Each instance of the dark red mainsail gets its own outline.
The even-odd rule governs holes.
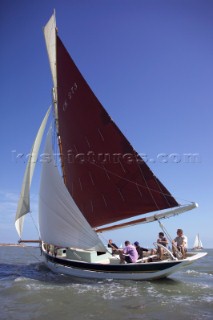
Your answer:
[[[90,88],[74,63],[58,36],[57,37],[57,82],[59,134],[61,142],[61,147],[64,177],[67,188],[85,217],[92,227],[96,227],[149,212],[178,206],[178,204],[169,192],[155,176],[143,160],[136,152],[122,133],[109,116]]]

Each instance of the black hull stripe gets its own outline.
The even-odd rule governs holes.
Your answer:
[[[87,271],[104,272],[119,273],[117,272],[127,273],[131,272],[132,273],[150,273],[165,270],[181,263],[180,261],[163,262],[155,263],[149,263],[127,264],[123,264],[113,265],[107,264],[91,263],[75,261],[65,259],[57,258],[53,256],[51,256],[43,252],[43,253],[48,261],[64,266]]]

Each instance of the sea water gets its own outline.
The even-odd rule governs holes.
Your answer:
[[[208,255],[166,279],[151,281],[121,281],[109,279],[105,280],[86,280],[55,274],[48,270],[42,262],[39,248],[33,247],[0,246],[0,320],[65,320],[69,319],[106,320],[128,319],[135,320],[141,319],[158,320],[171,318],[173,320],[190,320],[213,319],[213,249],[206,250]]]

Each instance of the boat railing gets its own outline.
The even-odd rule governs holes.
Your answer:
[[[166,247],[159,243],[156,242],[154,243],[155,247],[159,247],[163,249],[170,257],[172,260],[178,260],[178,258],[176,258],[170,250]]]

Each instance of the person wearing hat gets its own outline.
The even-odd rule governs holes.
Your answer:
[[[138,259],[142,259],[143,257],[143,251],[149,252],[147,251],[150,251],[146,248],[141,247],[138,241],[136,241],[135,240],[134,245],[138,253]]]

